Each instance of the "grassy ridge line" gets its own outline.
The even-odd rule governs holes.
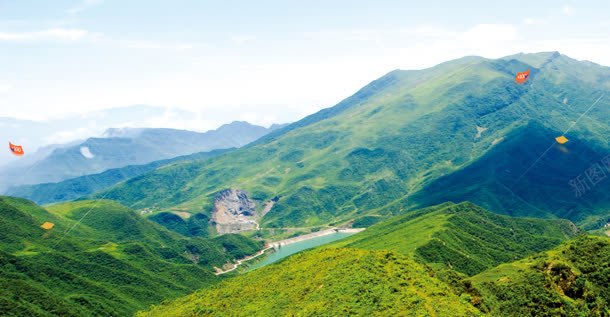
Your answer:
[[[420,72],[422,76],[438,82],[419,85],[415,88],[401,84],[413,82],[411,72],[393,72],[380,82],[372,92],[350,102],[352,106],[336,115],[288,132],[269,142],[239,150],[237,154],[218,159],[212,159],[198,169],[199,177],[191,178],[182,184],[177,184],[179,191],[162,197],[140,198],[139,190],[150,189],[145,183],[133,184],[132,189],[121,188],[107,196],[130,205],[132,201],[144,206],[153,202],[168,206],[179,204],[192,210],[211,209],[209,197],[223,187],[238,186],[263,199],[285,194],[285,202],[267,214],[265,221],[276,226],[306,226],[324,223],[354,209],[366,209],[382,206],[386,200],[379,192],[383,191],[390,197],[405,192],[399,178],[405,178],[403,167],[417,167],[412,153],[401,153],[402,144],[394,144],[396,148],[375,150],[375,146],[389,143],[376,136],[404,134],[401,130],[405,124],[434,113],[446,104],[423,99],[418,102],[411,94],[423,95],[424,88],[438,92],[456,91],[456,85],[461,85],[460,79],[449,73],[428,70]],[[487,81],[504,78],[508,81],[508,75],[483,64],[479,70],[466,68],[470,78],[467,85],[474,87],[477,80]],[[415,129],[406,133],[406,138],[413,137],[420,142]],[[392,163],[383,161],[384,156],[398,162]],[[474,60],[466,62],[474,65],[482,61]],[[363,195],[363,192],[374,192],[375,196]],[[452,150],[443,150],[443,155],[447,155]],[[387,164],[389,169],[376,169]],[[363,189],[358,183],[372,187]],[[303,205],[299,210],[290,206]],[[425,150],[433,154],[437,149]],[[465,66],[460,62],[456,62],[461,67]],[[445,101],[456,99],[447,97]]]
[[[580,230],[567,220],[556,220],[525,218],[515,218],[495,214],[468,202],[456,204],[448,203],[408,213],[374,225],[361,233],[332,244],[333,247],[348,247],[375,250],[389,250],[410,256],[425,263],[441,265],[468,275],[473,275],[502,263],[508,262],[554,247],[578,234]]]
[[[430,277],[422,266],[399,254],[382,251],[371,251],[352,249],[321,249],[297,254],[283,261],[231,279],[211,288],[199,291],[181,299],[160,306],[156,306],[147,312],[141,312],[137,316],[216,316],[221,315],[244,316],[314,315],[323,316],[335,316],[348,314],[374,316],[401,314],[407,313],[414,316],[429,315],[447,316],[451,313],[462,316],[477,316],[476,310],[469,304],[460,302],[457,296],[452,294],[449,288],[434,278]]]
[[[610,132],[610,114],[603,111],[591,111],[586,123],[571,131],[577,135],[573,155],[563,155],[561,165],[571,168],[538,169],[553,161],[542,161],[513,189],[513,182],[537,157],[538,144],[553,140],[545,135],[565,130],[566,121],[578,116],[609,86],[610,69],[573,60],[563,55],[543,53],[495,60],[472,57],[460,59],[419,71],[393,71],[337,105],[293,125],[250,146],[200,164],[183,165],[161,170],[111,189],[107,196],[136,207],[180,208],[195,213],[210,214],[216,193],[227,188],[237,188],[246,191],[261,207],[267,200],[280,196],[280,200],[263,219],[262,227],[312,227],[344,222],[372,214],[384,217],[450,200],[457,201],[471,200],[492,210],[517,215],[548,217],[565,216],[569,212],[553,203],[560,192],[564,208],[573,208],[570,220],[583,221],[590,215],[600,216],[610,205],[608,197],[600,194],[589,204],[565,194],[563,186],[587,161],[588,154],[609,149],[602,139]],[[470,166],[475,166],[484,155],[506,142],[515,156],[501,156],[504,170],[494,170],[490,175],[465,175],[459,172]],[[453,178],[450,185],[466,183],[452,198],[444,190],[432,191],[438,180],[456,173],[465,178]],[[515,85],[514,73],[531,67],[533,74],[527,85]],[[527,133],[511,144],[512,133],[530,126],[544,130],[529,139]],[[540,66],[550,59],[544,68],[535,69],[528,61]],[[477,139],[476,127],[487,128]],[[543,188],[545,192],[531,193],[531,188]],[[483,177],[483,182],[471,181],[474,176]],[[549,184],[544,180],[553,178],[561,181]],[[422,199],[432,192],[434,201]]]
[[[610,290],[608,286],[610,282],[610,239],[606,237],[582,236],[549,251],[515,262],[501,265],[477,275],[468,280],[472,283],[471,296],[480,302],[480,307],[489,311],[492,315],[519,316],[531,315],[536,316],[610,316]]]
[[[185,238],[139,216],[126,207],[111,201],[80,201],[55,205],[48,211],[24,199],[0,196],[0,237],[3,242],[0,246],[0,287],[4,290],[0,294],[0,311],[11,316],[127,316],[152,304],[168,299],[175,298],[219,281],[213,274],[212,266],[222,264],[258,251],[262,245],[245,237],[236,235],[226,235],[212,239],[194,238]],[[92,212],[59,244],[55,243],[88,210]],[[54,222],[55,227],[47,232],[39,226],[45,221]]]
[[[137,316],[213,316],[220,315],[243,316],[317,315],[322,316],[352,315],[379,316],[397,315],[416,316],[551,316],[607,315],[610,271],[610,239],[590,236],[575,236],[574,226],[569,221],[514,218],[492,214],[469,203],[448,203],[396,217],[375,225],[365,231],[330,245],[302,252],[265,267],[241,275],[174,301],[151,307]],[[496,260],[506,263],[491,267],[470,277],[455,271],[456,266],[442,266],[418,254],[418,250],[427,247],[425,243],[416,248],[411,240],[442,241],[439,233],[460,231],[451,225],[458,225],[471,236],[480,236],[483,241],[490,227],[503,226],[507,231],[517,232],[517,240],[508,239],[502,232],[488,237],[505,239],[487,242],[501,251],[508,242],[520,243],[519,258],[528,253],[534,255],[513,263],[512,255]],[[467,254],[472,259],[485,259],[485,255],[463,243],[456,243],[461,249],[459,254]],[[532,253],[537,244],[547,240],[546,247],[553,247],[549,252]],[[531,230],[537,235],[523,236],[517,229]],[[435,231],[430,235],[415,232],[417,228]],[[484,235],[472,234],[472,225]],[[440,224],[441,229],[425,226]],[[532,243],[531,239],[536,236],[541,239]]]

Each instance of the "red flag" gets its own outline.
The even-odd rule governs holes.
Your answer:
[[[13,143],[9,142],[9,147],[11,151],[14,155],[20,156],[24,155],[24,152],[22,146],[11,144]]]
[[[530,70],[528,69],[527,71],[523,72],[518,72],[516,75],[515,80],[518,84],[522,84],[526,82],[528,79],[530,74]]]

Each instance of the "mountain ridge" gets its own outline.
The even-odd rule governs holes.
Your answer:
[[[201,132],[174,129],[156,128],[126,128],[106,131],[112,135],[119,135],[105,138],[92,137],[72,146],[55,148],[51,153],[28,166],[15,167],[10,165],[3,167],[0,172],[3,180],[0,189],[15,185],[57,182],[68,179],[102,172],[111,168],[118,168],[128,165],[146,164],[155,161],[199,152],[243,146],[273,130],[240,121],[236,121],[231,123],[223,125],[216,130]]]
[[[493,148],[502,144],[511,132],[533,123],[546,130],[561,132],[569,125],[567,118],[575,120],[605,91],[610,89],[610,68],[589,65],[552,52],[520,56],[525,60],[538,59],[542,68],[538,69],[517,59],[491,59],[468,57],[444,63],[428,69],[416,71],[393,71],[374,81],[338,104],[292,124],[233,153],[189,168],[197,171],[187,183],[172,188],[173,195],[167,195],[160,199],[138,199],[138,182],[130,183],[131,189],[117,187],[109,191],[108,197],[143,208],[153,205],[182,208],[197,213],[212,213],[214,195],[223,189],[232,188],[243,190],[260,199],[259,206],[274,197],[282,197],[262,220],[262,225],[270,227],[313,226],[352,220],[370,214],[390,215],[440,202],[413,201],[413,197],[440,178],[476,163]],[[603,99],[571,133],[578,134],[579,147],[610,151],[604,135],[610,132],[610,117],[601,110],[609,101]],[[532,197],[516,197],[541,209],[535,212],[525,209],[528,215],[558,216]],[[602,214],[607,201],[602,198],[591,212],[583,207],[579,217],[571,219],[581,221],[591,214]],[[536,174],[539,166],[533,166],[528,181],[520,184],[512,191],[521,192],[543,180],[530,177]],[[514,84],[514,73],[529,68],[532,72],[529,81],[523,85]],[[525,171],[537,158],[518,156],[518,170]],[[391,206],[395,201],[410,201],[397,209]],[[541,153],[544,149],[532,149]]]
[[[25,199],[0,196],[0,239],[0,284],[3,290],[0,294],[0,311],[10,316],[127,316],[150,305],[169,298],[174,298],[219,281],[212,268],[256,252],[262,247],[260,243],[242,236],[228,235],[212,239],[200,238],[188,238],[167,230],[137,214],[124,206],[112,201],[83,201],[60,204],[44,209]],[[50,222],[55,225],[47,230],[40,227],[43,222]]]
[[[610,260],[610,239],[583,235],[572,229],[570,221],[511,217],[492,214],[471,203],[445,203],[397,216],[377,224],[364,231],[334,243],[298,253],[268,266],[244,273],[221,283],[175,300],[153,306],[136,316],[182,316],[227,314],[239,316],[258,315],[268,316],[309,314],[332,315],[346,314],[374,316],[396,315],[483,316],[524,316],[550,314],[571,316],[596,312],[602,315],[609,310],[603,286],[608,277],[603,275]],[[487,222],[477,218],[461,218],[469,220],[447,231],[479,232],[480,241],[484,241],[488,247],[482,252],[459,239],[454,247],[460,248],[469,261],[476,261],[491,247],[504,252],[508,236],[487,234],[504,225],[516,234],[512,241],[529,251],[519,250],[480,270],[464,274],[457,265],[439,265],[436,259],[427,258],[413,251],[412,244],[421,238],[420,229],[433,230],[427,220],[442,217],[461,217],[470,215],[486,217]],[[528,241],[519,237],[530,228],[540,241]],[[442,260],[457,259],[455,253],[436,252],[450,257]],[[589,261],[585,255],[590,252],[595,255]],[[452,239],[441,239],[444,244],[450,244]],[[566,226],[557,231],[557,224]],[[491,223],[495,223],[496,227],[486,228]],[[399,231],[400,236],[389,236]],[[551,242],[543,245],[537,244],[544,241]],[[475,230],[470,230],[469,226],[476,226]]]

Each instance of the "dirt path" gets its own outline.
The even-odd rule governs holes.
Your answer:
[[[364,230],[364,228],[332,228],[330,229],[322,230],[299,236],[292,238],[282,240],[270,243],[269,245],[273,247],[282,245],[286,245],[298,242],[307,240],[313,238],[341,232],[356,233]]]
[[[242,264],[243,262],[248,261],[257,257],[261,255],[266,251],[272,248],[272,246],[268,246],[258,252],[254,255],[238,260],[237,261],[233,266],[232,268],[223,271],[222,269],[215,267],[214,268],[216,271],[215,275],[220,275],[233,271],[238,268],[238,266]]]

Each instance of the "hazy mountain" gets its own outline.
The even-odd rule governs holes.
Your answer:
[[[45,204],[57,202],[73,200],[105,189],[120,182],[130,179],[170,164],[186,161],[202,161],[225,153],[233,149],[222,149],[208,152],[201,152],[169,159],[156,161],[142,165],[131,165],[119,168],[107,170],[101,173],[88,175],[70,179],[55,183],[47,183],[32,185],[23,185],[10,188],[6,191],[7,195],[29,199],[39,204]]]
[[[170,115],[177,120],[191,118],[193,114],[182,111],[142,105],[135,105],[126,107],[112,108],[88,113],[71,115],[63,118],[38,121],[20,119],[4,117],[0,117],[0,138],[7,147],[8,141],[24,146],[25,156],[17,159],[7,150],[0,151],[0,166],[13,162],[29,160],[31,155],[42,147],[52,144],[68,144],[79,139],[83,140],[93,136],[97,136],[107,128],[137,125],[144,125],[148,122],[157,118]],[[47,153],[41,149],[40,153]]]
[[[45,157],[36,161],[32,164],[18,167],[13,164],[6,166],[0,170],[0,188],[25,184],[35,184],[61,181],[72,178],[101,172],[113,168],[117,168],[129,165],[144,164],[151,162],[199,152],[243,146],[273,130],[237,121],[222,126],[217,129],[202,133],[190,131],[170,129],[142,128],[135,128],[109,129],[102,138],[90,138],[76,145],[55,148]]]
[[[337,105],[319,112],[278,130],[235,152],[201,164],[183,165],[157,173],[168,174],[189,171],[186,179],[173,179],[167,184],[156,183],[154,189],[147,178],[156,179],[155,172],[111,189],[107,196],[138,208],[178,206],[192,212],[214,213],[217,193],[229,187],[245,191],[261,211],[273,197],[280,199],[258,220],[263,227],[304,227],[349,221],[367,215],[387,216],[450,199],[456,201],[470,200],[500,213],[546,217],[566,217],[580,223],[604,224],[610,209],[609,180],[598,179],[585,195],[575,195],[569,181],[584,176],[589,167],[599,166],[610,172],[603,163],[610,150],[607,138],[610,133],[610,68],[575,60],[555,52],[532,54],[522,54],[494,60],[477,57],[467,57],[447,62],[428,69],[412,71],[395,70],[374,81]],[[531,69],[531,75],[526,84],[515,84],[515,73]],[[568,143],[560,146],[554,140],[569,128]],[[145,195],[153,190],[156,195]]]

